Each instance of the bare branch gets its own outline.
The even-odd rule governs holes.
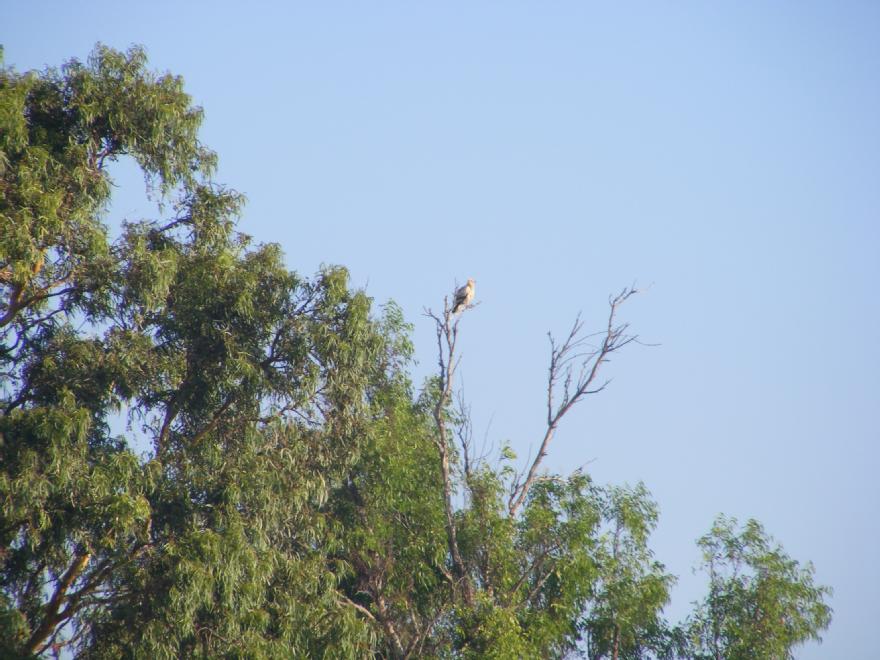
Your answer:
[[[472,451],[473,438],[472,425],[470,414],[470,409],[464,399],[463,394],[459,391],[456,404],[460,418],[460,422],[456,429],[456,433],[462,450],[463,465],[466,482],[470,482],[475,461]],[[475,460],[480,460],[477,456]]]
[[[547,580],[553,572],[553,569],[546,572],[537,582],[526,598],[526,602],[531,602],[540,591],[543,587]]]
[[[59,611],[67,596],[68,591],[88,564],[91,557],[90,553],[86,552],[76,556],[71,564],[59,580],[52,597],[45,607],[45,613],[40,624],[32,633],[25,646],[25,651],[29,654],[41,653],[45,648],[43,642],[52,634],[58,624],[65,620],[64,613]]]
[[[236,393],[233,392],[228,394],[224,402],[209,421],[191,440],[192,444],[197,444],[209,433],[215,429],[226,413],[236,400]]]
[[[470,606],[473,602],[473,586],[459,550],[452,498],[453,490],[450,462],[450,434],[447,426],[446,411],[452,397],[455,372],[459,363],[459,357],[456,352],[460,314],[455,314],[448,298],[444,297],[443,315],[436,314],[430,309],[425,310],[425,315],[434,320],[437,340],[439,377],[438,386],[439,390],[433,413],[437,434],[435,441],[439,453],[441,475],[443,482],[447,541],[455,578],[454,586],[460,586],[465,603]]]
[[[164,453],[167,447],[167,441],[171,425],[178,413],[178,408],[176,404],[177,395],[174,395],[167,405],[165,414],[157,440],[156,446],[157,452],[160,455]]]
[[[38,302],[51,298],[61,296],[76,291],[74,286],[55,291],[53,289],[69,282],[73,279],[75,273],[72,271],[66,275],[48,284],[30,296],[24,298],[24,284],[17,284],[13,286],[7,305],[6,312],[0,318],[0,329],[13,321],[19,311]]]
[[[393,643],[395,653],[395,657],[402,658],[406,656],[406,651],[394,625],[392,618],[388,610],[384,597],[377,593],[375,600],[380,622],[386,633]]]
[[[546,558],[553,552],[561,547],[561,542],[556,542],[535,557],[528,567],[524,570],[519,578],[512,588],[508,591],[508,599],[510,599],[519,589],[528,577],[531,574],[541,566]]]
[[[631,287],[622,290],[618,295],[609,298],[609,311],[607,324],[602,336],[601,345],[594,350],[582,351],[589,336],[581,336],[583,325],[579,314],[564,342],[559,346],[550,334],[551,353],[547,389],[547,425],[540,447],[530,467],[525,480],[521,484],[518,477],[514,482],[508,502],[509,515],[514,516],[522,505],[531,487],[536,481],[538,471],[561,420],[569,410],[586,396],[601,392],[611,381],[606,381],[600,385],[596,385],[596,379],[602,365],[609,360],[611,354],[637,340],[637,336],[626,334],[629,324],[616,324],[616,315],[621,304],[638,291]],[[579,367],[575,376],[575,366]]]
[[[339,605],[347,605],[352,607],[363,614],[369,619],[374,622],[377,623],[375,616],[365,607],[358,604],[342,594],[337,594],[340,600]]]

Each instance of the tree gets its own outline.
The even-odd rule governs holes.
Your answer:
[[[20,74],[5,68],[0,76],[0,288],[0,367],[3,371],[0,430],[0,632],[5,655],[45,654],[69,645],[87,656],[152,655],[172,657],[240,652],[274,655],[282,649],[352,648],[369,643],[365,625],[351,615],[337,616],[334,575],[324,556],[334,531],[321,510],[331,483],[357,453],[370,394],[392,379],[395,348],[384,339],[394,330],[370,319],[366,295],[349,291],[344,269],[327,269],[311,282],[285,270],[277,245],[254,246],[233,228],[242,197],[210,181],[216,157],[196,140],[202,113],[182,90],[180,78],[147,72],[142,49],[122,54],[99,45],[86,63],[71,61],[59,70]],[[120,239],[111,242],[104,219],[111,189],[108,165],[124,155],[135,159],[171,217],[124,225]],[[118,411],[128,416],[129,438],[112,435],[109,423]],[[150,448],[143,459],[135,451],[135,434]]]
[[[202,113],[185,93],[180,77],[148,71],[143,49],[119,52],[99,45],[88,59],[34,74],[0,68],[0,651],[2,657],[217,657],[560,658],[586,651],[591,658],[705,657],[706,652],[746,658],[766,642],[775,655],[826,628],[831,615],[823,599],[828,593],[755,530],[740,538],[722,525],[702,542],[711,566],[710,598],[689,623],[694,648],[661,618],[672,580],[646,544],[659,514],[645,488],[599,487],[586,473],[547,474],[542,464],[562,421],[579,402],[605,389],[604,368],[613,353],[638,340],[617,317],[632,288],[610,299],[607,322],[599,334],[587,336],[579,318],[561,343],[551,339],[544,431],[536,454],[520,466],[509,446],[495,460],[473,446],[468,409],[455,389],[459,329],[472,300],[428,313],[437,328],[438,371],[419,391],[410,380],[410,328],[393,302],[377,310],[364,292],[351,289],[345,268],[329,267],[309,278],[286,269],[278,245],[256,243],[235,228],[243,197],[212,180],[217,157],[197,140]],[[124,223],[115,236],[107,225],[112,163],[123,157],[136,161],[157,204],[154,219]],[[735,556],[740,551],[730,575],[718,568]]]
[[[663,608],[669,600],[669,590],[676,579],[664,571],[664,566],[653,560],[651,552],[647,545],[648,536],[657,524],[658,511],[643,484],[639,484],[633,489],[609,487],[603,509],[604,517],[609,521],[609,530],[603,535],[597,554],[600,572],[594,604],[587,617],[586,627],[588,631],[589,655],[592,660],[603,658],[644,658],[649,653],[663,654],[668,642],[669,635],[661,615]]]
[[[809,564],[802,567],[769,537],[757,521],[750,519],[740,531],[736,520],[721,516],[715,522],[710,533],[698,540],[705,560],[703,566],[709,577],[709,592],[690,622],[694,658],[741,660],[749,659],[794,658],[793,649],[807,640],[821,640],[819,633],[830,624],[831,610],[824,600],[830,593],[830,588],[815,585],[813,581],[814,568]]]
[[[409,613],[396,627],[407,633],[395,632],[391,654],[405,658],[428,647],[466,657],[561,657],[576,650],[586,629],[581,617],[592,602],[599,574],[599,528],[603,513],[603,496],[587,476],[577,473],[569,477],[541,476],[540,466],[563,417],[584,397],[600,392],[608,383],[598,381],[600,370],[611,354],[636,340],[616,318],[620,305],[636,292],[628,288],[610,300],[608,322],[595,348],[590,348],[578,318],[562,345],[551,340],[551,362],[548,379],[547,426],[537,454],[522,474],[509,466],[497,469],[472,453],[467,414],[453,406],[455,374],[459,363],[456,351],[462,308],[446,299],[442,313],[425,312],[435,323],[438,353],[438,375],[424,391],[431,417],[427,434],[434,446],[437,467],[433,477],[440,480],[445,556],[434,545],[436,572],[443,578],[429,618],[414,617],[415,608],[404,606]],[[504,457],[511,461],[516,457],[507,449]],[[464,497],[464,506],[456,506],[456,497]]]

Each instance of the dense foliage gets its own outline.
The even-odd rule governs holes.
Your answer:
[[[99,45],[88,60],[37,73],[0,69],[0,657],[25,657],[72,652],[78,657],[427,657],[782,658],[829,625],[828,590],[812,583],[812,569],[790,559],[752,520],[740,534],[734,522],[721,518],[701,543],[709,576],[709,594],[687,622],[673,627],[661,617],[674,581],[647,546],[658,512],[645,488],[600,487],[585,474],[545,475],[536,460],[526,477],[508,449],[496,464],[471,455],[466,416],[451,403],[459,315],[436,315],[442,372],[417,393],[408,379],[409,329],[393,303],[376,312],[365,293],[350,289],[344,268],[327,268],[310,279],[289,271],[276,244],[257,245],[234,228],[242,198],[212,181],[216,157],[197,140],[202,111],[192,105],[179,77],[150,73],[142,49],[121,53]],[[107,166],[123,156],[136,161],[158,203],[156,219],[126,223],[112,238],[105,219],[112,188]],[[549,401],[547,445],[564,413],[589,389],[606,353],[598,352],[589,380]],[[610,321],[604,349],[615,350],[628,341]],[[553,359],[563,371],[578,325],[567,343],[554,348]]]

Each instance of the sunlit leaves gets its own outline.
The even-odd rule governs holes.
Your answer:
[[[825,601],[830,594],[829,588],[815,584],[813,580],[814,569],[810,564],[803,566],[791,558],[766,533],[760,523],[751,519],[741,528],[734,519],[721,516],[715,522],[710,532],[699,540],[703,554],[703,567],[709,578],[709,593],[692,619],[690,629],[697,658],[713,658],[718,655],[735,660],[750,658],[793,658],[793,648],[809,639],[820,639],[819,633],[829,625],[832,611]]]
[[[333,647],[364,650],[376,634],[350,611],[341,616],[335,592],[341,574],[325,553],[340,543],[341,526],[324,510],[330,491],[363,449],[372,402],[385,383],[402,382],[397,372],[405,346],[402,317],[391,308],[381,325],[371,318],[371,300],[350,289],[346,270],[328,267],[312,281],[288,271],[277,245],[254,245],[234,228],[244,198],[208,180],[216,160],[197,140],[202,111],[192,105],[179,77],[150,73],[141,48],[122,53],[99,45],[86,63],[71,61],[59,70],[23,75],[5,68],[0,75],[0,189],[0,330],[3,334],[0,432],[1,638],[18,640],[16,653],[39,652],[70,637],[83,654],[117,658],[122,649],[163,657],[231,650],[258,656]],[[134,158],[173,216],[125,224],[120,238],[111,239],[103,219],[111,189],[106,164],[124,155]],[[110,425],[128,427],[124,436],[111,436]]]
[[[658,516],[657,507],[642,483],[631,489],[612,487],[607,489],[602,504],[605,526],[596,555],[599,569],[595,600],[586,619],[586,627],[589,633],[589,654],[592,659],[615,656],[622,658],[640,658],[649,653],[660,653],[664,644],[664,623],[661,614],[669,599],[669,590],[675,580],[654,557],[648,546],[648,538],[656,525]]]

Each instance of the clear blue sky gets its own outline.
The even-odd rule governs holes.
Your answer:
[[[758,519],[800,560],[813,559],[819,581],[834,586],[835,619],[823,645],[803,647],[799,658],[875,659],[880,586],[880,449],[880,4],[872,2],[585,3],[577,2],[316,3],[6,2],[0,10],[0,36],[7,62],[22,70],[86,56],[96,40],[118,47],[144,43],[155,68],[181,74],[207,115],[203,139],[221,155],[220,180],[246,193],[250,201],[241,228],[259,240],[280,242],[292,268],[310,274],[322,263],[344,264],[378,301],[394,298],[416,325],[419,380],[433,365],[431,329],[420,311],[472,275],[482,304],[463,319],[463,380],[479,434],[510,443],[522,454],[541,437],[548,329],[563,333],[579,309],[598,328],[608,294],[634,281],[652,288],[625,306],[623,316],[652,348],[635,347],[610,364],[613,386],[572,413],[556,440],[547,466],[563,472],[585,462],[599,482],[646,482],[663,512],[654,543],[658,557],[681,578],[669,615],[677,619],[700,594],[701,580],[690,572],[698,557],[694,543],[719,512]],[[123,171],[114,220],[146,213]]]

